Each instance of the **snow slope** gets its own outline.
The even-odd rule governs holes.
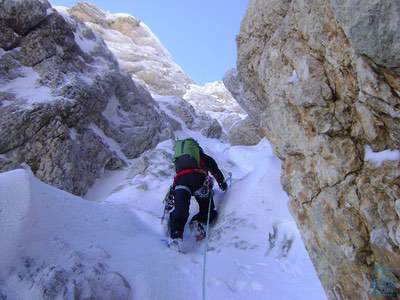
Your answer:
[[[86,197],[97,202],[83,200],[38,181],[29,171],[18,170],[0,174],[0,226],[2,241],[0,252],[0,293],[7,294],[10,299],[42,299],[43,287],[50,284],[42,278],[50,278],[45,271],[60,268],[72,277],[71,258],[83,266],[84,271],[74,280],[79,282],[101,263],[105,269],[104,280],[120,293],[107,298],[105,292],[97,292],[98,299],[181,299],[201,299],[202,271],[204,244],[195,242],[190,230],[186,229],[184,240],[185,254],[176,253],[165,246],[164,230],[160,222],[163,208],[162,199],[172,179],[173,167],[171,161],[173,140],[167,140],[131,163],[126,170],[109,173],[95,184]],[[308,299],[325,299],[324,293],[286,204],[287,198],[279,183],[280,163],[274,156],[268,142],[264,140],[257,146],[229,146],[186,129],[177,133],[178,137],[193,136],[199,140],[206,152],[214,156],[222,169],[233,173],[232,187],[225,195],[216,189],[215,197],[220,214],[217,224],[212,228],[208,250],[207,279],[207,299]],[[24,266],[27,260],[43,268],[36,272],[28,271]],[[194,200],[190,208],[193,215],[197,210]],[[89,293],[90,283],[83,292]]]

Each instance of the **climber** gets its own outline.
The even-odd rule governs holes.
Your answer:
[[[192,229],[202,230],[204,236],[204,226],[207,222],[209,206],[211,204],[209,224],[213,224],[217,218],[217,214],[212,196],[212,178],[207,175],[209,171],[216,180],[222,191],[227,191],[227,184],[222,173],[213,158],[205,154],[203,150],[195,139],[189,138],[182,140],[178,140],[175,145],[174,164],[175,164],[176,174],[174,181],[169,193],[169,198],[173,198],[175,208],[171,211],[168,226],[170,236],[169,245],[180,250],[182,243],[184,227],[189,216],[190,197],[194,196],[199,206],[199,211],[191,220],[189,224]]]

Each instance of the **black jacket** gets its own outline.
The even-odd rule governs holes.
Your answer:
[[[224,176],[220,169],[219,169],[217,164],[215,160],[210,156],[204,153],[202,149],[200,151],[200,162],[201,168],[206,170],[211,173],[218,183],[219,184],[223,183],[224,181]]]

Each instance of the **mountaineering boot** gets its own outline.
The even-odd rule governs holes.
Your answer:
[[[200,241],[206,238],[206,231],[205,227],[206,225],[196,220],[192,220],[189,225],[192,232],[194,233],[196,241]]]
[[[171,237],[168,241],[168,247],[176,251],[177,252],[183,253],[183,239],[177,238],[173,239]]]

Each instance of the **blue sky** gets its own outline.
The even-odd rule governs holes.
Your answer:
[[[235,38],[239,31],[241,22],[246,10],[248,0],[110,0],[91,0],[90,2],[105,10],[112,12],[122,12],[131,14],[145,22],[158,37],[164,45],[171,53],[177,63],[182,66],[185,72],[197,82],[201,84],[212,81],[221,80],[226,70],[236,66],[236,47]],[[77,1],[70,0],[50,0],[53,5],[73,6]]]

